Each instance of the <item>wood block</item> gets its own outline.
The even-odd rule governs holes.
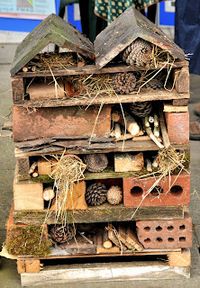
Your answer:
[[[184,113],[170,113],[166,112],[165,115],[166,120],[167,128],[169,139],[171,144],[188,144],[189,142],[189,114],[188,112]]]
[[[175,267],[187,267],[191,266],[191,254],[190,249],[182,249],[181,252],[171,252],[167,254],[169,262],[169,265]]]
[[[141,153],[133,155],[129,153],[120,153],[114,155],[114,162],[115,172],[126,172],[139,171],[143,169],[144,165],[144,160],[143,153]]]
[[[88,207],[85,200],[86,185],[85,181],[80,181],[79,183],[75,184],[74,183],[73,193],[69,194],[68,197],[66,205],[66,210],[84,210],[88,208]],[[51,207],[51,210],[56,210],[56,206],[57,206],[56,200],[55,200]]]
[[[188,67],[183,67],[180,69],[175,70],[174,76],[176,81],[175,84],[175,88],[178,93],[189,93],[190,87],[190,82],[189,71],[189,67],[187,66]]]
[[[14,210],[43,210],[44,206],[43,195],[43,184],[41,183],[35,183],[31,181],[25,181],[17,182],[15,178],[13,186],[14,196]]]
[[[188,106],[177,106],[166,104],[164,104],[164,108],[163,112],[171,112],[175,113],[182,112],[188,112]]]
[[[21,259],[17,259],[17,271],[19,274],[24,273],[26,272],[25,261],[26,260]]]
[[[43,138],[48,138],[62,136],[86,136],[90,137],[92,134],[94,138],[95,137],[109,137],[110,133],[111,121],[111,108],[108,104],[102,108],[102,110],[98,116],[99,108],[98,106],[93,107],[91,106],[86,110],[77,106],[75,107],[65,107],[43,108],[38,108],[30,112],[26,108],[14,106],[13,109],[13,135],[14,141],[21,141],[38,139]]]
[[[187,106],[189,102],[189,98],[185,98],[181,99],[176,99],[172,100],[172,104],[175,106]]]
[[[15,103],[19,102],[23,100],[24,92],[24,85],[23,78],[12,78],[11,82],[12,88],[13,98],[13,102]]]
[[[36,273],[40,272],[40,260],[38,259],[26,259],[25,262],[25,268],[27,273]]]

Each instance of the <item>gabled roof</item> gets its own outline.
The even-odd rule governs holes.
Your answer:
[[[159,29],[155,24],[150,21],[137,10],[133,6],[128,9],[116,19],[97,36],[94,43],[94,47],[96,55],[96,65],[101,68],[111,61],[115,57],[134,41],[138,38],[141,38],[152,43],[153,44],[158,46],[164,50],[167,50],[174,57],[183,60],[185,59],[184,52]]]
[[[93,44],[84,36],[78,31],[69,24],[59,17],[54,14],[51,14],[45,19],[30,33],[27,36],[18,47],[16,51],[13,64],[10,72],[12,76],[14,75],[25,65],[47,46],[49,43],[53,43],[60,47],[67,48],[73,52],[77,52],[89,58],[94,59],[94,51]]]

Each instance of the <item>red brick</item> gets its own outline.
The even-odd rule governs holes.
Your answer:
[[[185,219],[163,220],[159,220],[137,221],[136,223],[137,231],[137,235],[139,240],[145,249],[165,249],[188,248],[192,247],[192,221],[191,217],[185,217]]]
[[[189,113],[187,112],[185,113],[165,113],[167,128],[169,139],[172,145],[173,144],[188,144],[189,142]]]
[[[94,137],[107,137],[110,135],[111,117],[111,107],[107,105],[102,108],[102,109],[98,118],[97,123],[94,130],[95,121],[100,107],[89,107],[86,111],[84,108],[76,107],[65,107],[43,108],[39,108],[30,110],[23,107],[13,106],[13,135],[14,141],[21,141],[60,136],[86,136],[90,137],[93,131]]]
[[[190,201],[190,175],[182,172],[179,176],[175,175],[168,177],[163,178],[157,185],[158,190],[154,189],[151,193],[148,192],[154,184],[159,177],[150,177],[142,179],[136,178],[124,178],[123,181],[124,205],[127,207],[135,207],[142,206],[140,207],[155,206],[168,206],[189,205]]]

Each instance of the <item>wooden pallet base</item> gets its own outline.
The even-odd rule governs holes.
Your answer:
[[[100,282],[104,283],[110,281],[148,280],[165,279],[179,279],[183,277],[189,278],[190,276],[191,255],[189,249],[184,249],[186,250],[162,252],[162,251],[141,253],[142,257],[142,261],[132,261],[134,260],[126,257],[126,261],[121,262],[119,261],[111,262],[105,263],[105,259],[100,263],[95,263],[94,258],[92,263],[84,263],[78,264],[74,263],[70,264],[51,266],[42,262],[42,261],[46,259],[19,258],[17,262],[18,271],[21,275],[21,282],[22,286],[33,286],[53,284],[70,283],[79,283]],[[154,254],[152,261],[145,261],[146,257],[152,256]],[[167,260],[163,261],[162,255],[167,256]],[[138,255],[133,258],[139,260],[141,259]],[[49,257],[48,259],[54,259],[54,257]],[[60,259],[64,259],[62,256]]]

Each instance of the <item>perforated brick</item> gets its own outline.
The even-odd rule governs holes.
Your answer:
[[[136,222],[137,230],[137,235],[139,240],[145,249],[155,249],[184,248],[188,248],[192,247],[192,218],[187,216],[183,219],[167,220],[160,220],[138,221]]]
[[[159,177],[150,177],[143,179],[133,178],[123,178],[124,203],[125,207],[136,207],[141,206],[139,207],[156,206],[178,206],[189,205],[190,201],[190,174],[183,173],[178,176],[174,175],[170,177],[166,177],[159,182],[153,190],[149,194],[149,191],[152,187],[158,178]]]

